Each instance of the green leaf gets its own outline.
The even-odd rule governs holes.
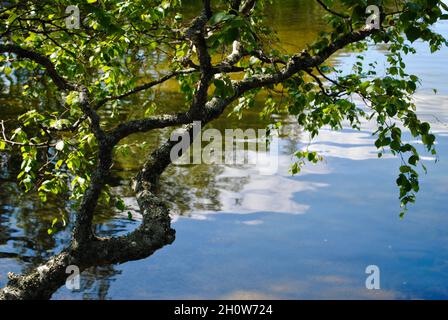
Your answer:
[[[418,161],[419,161],[419,157],[415,155],[413,155],[409,158],[408,163],[414,166],[416,166]]]
[[[406,36],[410,42],[413,42],[417,40],[421,35],[421,31],[420,29],[413,26],[412,26],[408,28],[407,28],[405,32]]]
[[[126,208],[126,206],[123,200],[122,199],[118,199],[115,204],[116,208],[121,211],[124,211]]]
[[[7,76],[9,76],[12,72],[12,71],[11,67],[7,66],[5,66],[3,70],[4,74]]]
[[[403,173],[407,173],[411,171],[412,169],[408,166],[401,166],[400,168],[400,172]]]
[[[434,143],[436,139],[436,137],[432,134],[424,134],[422,137],[422,142],[429,147],[430,147],[435,144]]]
[[[210,24],[215,25],[221,22],[231,19],[235,17],[234,15],[230,15],[225,12],[219,12],[215,14],[214,14],[210,20]]]

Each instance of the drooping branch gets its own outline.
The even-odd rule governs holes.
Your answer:
[[[122,94],[114,96],[110,96],[100,101],[95,105],[94,109],[97,110],[101,108],[105,103],[116,100],[121,100],[128,97],[132,95],[154,87],[163,83],[179,75],[185,74],[189,74],[198,71],[194,68],[189,69],[174,71],[160,78],[161,79],[154,80],[138,86]]]
[[[45,68],[46,72],[51,78],[57,87],[61,90],[76,90],[76,85],[71,83],[61,76],[60,76],[51,60],[45,56],[36,52],[21,48],[20,46],[11,44],[0,44],[0,53],[12,53],[23,59],[28,59],[33,61]]]

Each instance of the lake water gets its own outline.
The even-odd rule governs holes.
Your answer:
[[[92,268],[82,274],[82,290],[74,293],[63,287],[54,294],[53,299],[265,299],[344,298],[393,299],[448,299],[448,209],[445,202],[448,191],[448,113],[447,48],[432,56],[420,43],[418,55],[407,58],[408,69],[422,78],[422,86],[415,97],[421,117],[432,123],[438,140],[439,163],[427,156],[428,175],[422,175],[421,188],[417,202],[403,220],[399,219],[398,191],[395,184],[399,161],[393,158],[378,159],[370,124],[364,123],[361,131],[346,129],[340,132],[324,131],[310,146],[325,156],[325,161],[315,166],[309,166],[298,176],[289,175],[288,170],[292,160],[291,153],[308,143],[292,120],[287,135],[280,138],[279,171],[274,175],[262,176],[253,168],[229,166],[209,166],[173,167],[164,175],[162,183],[163,194],[172,204],[176,241],[146,259],[113,266]],[[6,285],[6,273],[26,271],[60,250],[68,242],[71,223],[54,236],[47,236],[47,230],[53,217],[61,211],[69,216],[68,209],[59,204],[43,207],[31,196],[20,196],[15,182],[14,157],[1,153],[0,182],[0,286]],[[318,8],[305,1],[282,1],[282,5],[275,6],[270,14],[288,51],[299,50],[316,36],[315,28],[324,28]],[[135,150],[134,156],[120,158],[115,167],[111,183],[124,198],[129,208],[135,208],[135,203],[127,186],[138,167],[141,151]],[[134,212],[135,222],[103,208],[97,218],[97,233],[104,235],[122,234],[138,226],[138,214]],[[264,124],[253,111],[242,122],[232,118],[223,118],[210,125],[216,128],[263,128]],[[153,94],[169,108],[176,108],[183,99],[168,86]],[[381,290],[367,290],[365,268],[375,264],[381,269]],[[353,60],[351,53],[344,52],[338,55],[332,62],[348,70]],[[167,137],[167,132],[132,138],[129,142],[146,140],[154,144]],[[382,62],[382,50],[373,47],[366,59]],[[14,114],[11,104],[3,103],[2,117]],[[437,30],[448,37],[448,23],[440,23]]]

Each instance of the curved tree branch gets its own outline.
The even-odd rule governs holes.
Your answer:
[[[12,53],[23,59],[28,59],[33,61],[37,63],[45,68],[47,73],[51,78],[57,87],[61,90],[67,91],[70,90],[76,90],[77,86],[71,83],[61,76],[60,76],[51,60],[45,56],[40,54],[39,53],[24,49],[17,45],[9,44],[0,44],[0,53]]]

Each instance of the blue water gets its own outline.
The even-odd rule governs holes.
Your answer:
[[[150,258],[113,267],[118,274],[104,279],[110,286],[106,297],[117,299],[227,298],[334,299],[356,298],[415,299],[448,299],[448,227],[447,210],[444,199],[447,193],[446,160],[434,165],[429,164],[429,175],[424,177],[418,201],[403,221],[398,218],[395,181],[396,160],[371,160],[357,161],[328,157],[326,166],[331,173],[291,177],[287,179],[327,185],[314,191],[297,192],[280,188],[279,192],[291,193],[293,202],[310,205],[305,214],[288,214],[263,212],[241,215],[230,212],[215,214],[204,220],[182,218],[174,224],[177,234],[176,243],[163,249]],[[365,267],[376,264],[381,270],[381,290],[373,291],[365,289]],[[98,287],[75,295],[63,288],[56,293],[55,298],[97,298]],[[447,153],[447,139],[441,138],[438,148],[442,155]]]

